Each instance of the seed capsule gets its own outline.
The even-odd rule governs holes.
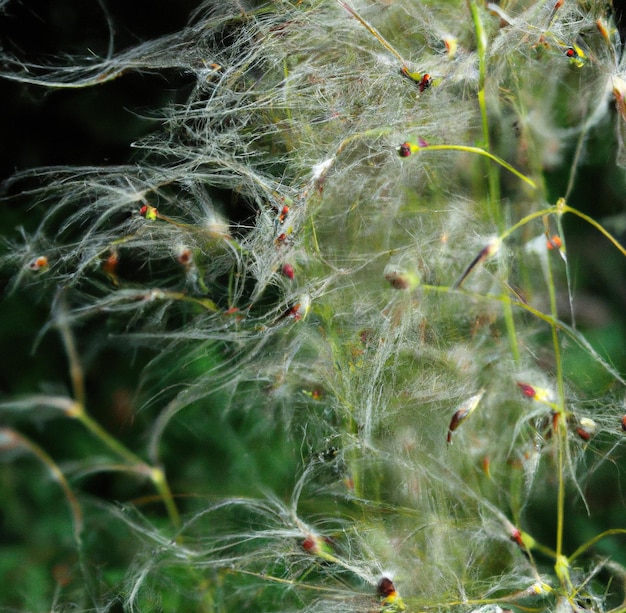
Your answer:
[[[455,57],[458,46],[458,42],[454,37],[448,36],[443,39],[447,54],[450,59]]]
[[[30,270],[35,271],[44,270],[48,268],[49,262],[47,256],[38,256],[30,262],[28,266]]]
[[[453,415],[449,425],[447,437],[447,442],[450,443],[452,436],[452,432],[456,430],[474,411],[478,406],[486,390],[483,388],[476,394],[471,397],[462,404]]]
[[[560,250],[563,244],[561,238],[557,235],[553,235],[552,237],[548,237],[547,241],[547,245],[546,245],[548,250]]]
[[[118,283],[117,271],[120,259],[119,254],[117,250],[113,249],[102,263],[102,268],[105,273],[116,286]]]
[[[520,389],[523,395],[526,397],[539,402],[549,403],[551,395],[549,391],[543,388],[536,387],[532,385],[522,382],[516,382],[517,385]]]
[[[582,48],[575,44],[574,44],[566,48],[565,54],[570,60],[572,64],[579,68],[585,65],[587,61],[587,57],[585,53]]]
[[[392,265],[387,265],[384,270],[383,273],[385,280],[389,282],[392,288],[398,290],[412,290],[419,286],[420,280],[418,275],[414,273]]]
[[[412,153],[411,147],[409,143],[405,142],[400,145],[397,149],[398,153],[400,157],[409,157]]]
[[[588,418],[580,418],[578,422],[577,426],[575,430],[579,437],[586,442],[590,440],[597,431],[597,426],[596,422]]]
[[[384,576],[380,581],[377,588],[377,592],[379,596],[386,597],[396,592],[396,590],[392,580]]]
[[[300,300],[301,301],[294,304],[284,312],[278,318],[274,323],[275,323],[289,317],[296,321],[298,321],[306,317],[309,311],[311,304],[311,300],[309,295],[303,295]]]
[[[301,542],[301,547],[308,553],[328,562],[338,562],[337,558],[333,555],[332,540],[327,537],[322,537],[310,534]]]
[[[386,613],[394,613],[407,610],[391,579],[383,577],[378,584],[377,591],[378,595],[383,598],[381,602],[382,608],[380,609]]]
[[[158,215],[158,211],[156,208],[149,205],[144,205],[139,209],[139,214],[146,219],[152,221],[156,220]]]
[[[477,266],[493,256],[498,252],[501,246],[501,240],[498,238],[493,238],[478,254],[465,270],[459,279],[455,283],[453,287],[457,290],[469,275]]]
[[[295,272],[293,266],[290,264],[284,264],[281,269],[281,274],[291,280],[293,280],[295,276]]]
[[[192,250],[186,247],[182,247],[178,252],[177,257],[178,262],[184,267],[190,267],[193,262],[193,255]]]
[[[517,382],[517,384],[520,389],[522,393],[525,397],[532,398],[534,399],[536,397],[536,393],[535,388],[530,385],[525,383],[519,382]]]
[[[419,85],[419,90],[421,94],[425,89],[426,89],[430,87],[432,83],[432,79],[430,75],[431,74],[425,74],[420,81],[418,85]]]

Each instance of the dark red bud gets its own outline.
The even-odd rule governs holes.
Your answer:
[[[398,153],[400,157],[409,157],[411,154],[411,148],[409,143],[407,142],[401,144],[398,148]]]
[[[387,597],[391,595],[396,592],[395,586],[391,580],[387,577],[383,577],[378,584],[377,588],[377,592],[379,596],[383,597]]]
[[[533,398],[536,396],[536,392],[534,388],[530,385],[525,383],[520,382],[516,382],[521,391],[523,395],[529,398]]]

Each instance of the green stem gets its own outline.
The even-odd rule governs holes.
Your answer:
[[[502,159],[483,148],[475,146],[457,145],[428,145],[417,148],[421,152],[426,151],[447,150],[453,150],[473,153],[484,156],[492,160],[513,174],[534,189],[538,188],[537,184],[531,179],[513,167]],[[499,210],[495,218],[499,218]],[[493,170],[493,167],[488,167]]]
[[[568,559],[570,563],[572,562],[598,542],[604,538],[608,536],[616,535],[620,534],[622,535],[626,535],[626,529],[618,528],[607,530],[595,536],[591,539],[586,542],[582,545],[570,555]]]
[[[43,463],[60,486],[69,504],[73,523],[74,537],[80,553],[81,547],[81,535],[83,528],[83,519],[82,510],[79,503],[62,471],[54,461],[44,450],[24,436],[9,428],[0,428],[0,450],[9,449],[13,447],[20,446],[26,449]]]
[[[78,353],[70,327],[65,316],[65,304],[61,295],[59,323],[58,325],[68,357],[75,401],[65,409],[65,414],[69,417],[77,420],[100,441],[114,453],[129,463],[134,471],[149,476],[163,500],[172,523],[177,528],[181,526],[180,517],[163,472],[160,468],[152,467],[145,462],[109,433],[95,420],[90,416],[85,407],[86,397],[83,372]],[[204,300],[191,298],[193,302],[200,304],[211,311],[217,309],[209,299]],[[190,300],[182,293],[170,292],[170,297],[181,300]]]
[[[479,6],[475,0],[467,0],[475,31],[479,64],[479,75],[478,100],[481,118],[483,147],[485,148],[484,155],[492,159],[496,158],[490,153],[491,147],[489,129],[489,120],[486,101],[487,37],[481,17]],[[500,189],[499,174],[494,166],[488,165],[487,170],[489,189],[487,208],[490,218],[494,220],[501,233],[503,229],[503,219],[500,204]],[[519,362],[520,354],[512,308],[510,304],[505,303],[503,313],[512,355],[515,362]],[[498,158],[499,163],[535,188],[534,182],[516,171],[505,162]]]
[[[489,130],[489,122],[486,99],[486,64],[487,36],[482,21],[479,8],[475,0],[468,0],[468,4],[474,27],[476,38],[479,68],[478,100],[481,118],[482,130],[482,144],[487,151],[491,150]],[[499,206],[500,196],[499,176],[491,166],[488,170],[489,196],[488,207],[490,215],[497,223],[501,231],[502,228],[502,218]]]
[[[177,528],[181,525],[180,517],[164,474],[160,468],[150,466],[110,434],[95,420],[89,415],[81,404],[75,403],[71,410],[67,411],[67,415],[76,419],[91,433],[112,451],[130,464],[135,471],[149,477],[163,501],[173,526]]]
[[[546,268],[548,279],[548,288],[550,304],[550,311],[553,321],[550,325],[556,370],[557,391],[558,395],[557,410],[559,415],[557,443],[558,455],[557,460],[558,476],[556,546],[557,562],[555,569],[561,581],[565,583],[564,587],[569,588],[569,579],[567,571],[567,564],[563,565],[565,561],[562,554],[564,529],[565,501],[565,480],[564,476],[567,439],[567,434],[563,369],[558,331],[556,323],[558,314],[555,284],[549,257],[547,259]]]
[[[170,519],[174,527],[178,529],[181,525],[181,519],[164,472],[160,467],[152,467],[150,474],[151,479],[154,484],[164,503]]]
[[[82,404],[76,402],[70,411],[67,412],[67,415],[77,420],[90,432],[107,447],[116,454],[131,464],[141,466],[145,466],[145,462],[139,457],[126,448],[126,447],[110,434],[95,420],[88,414]]]
[[[86,396],[84,380],[84,376],[77,348],[75,343],[74,338],[67,320],[67,308],[65,302],[65,296],[62,292],[59,298],[57,320],[57,324],[68,360],[70,374],[70,378],[72,383],[73,396],[77,403],[84,407],[86,401]]]
[[[557,203],[557,204],[535,212],[524,217],[503,232],[500,236],[501,241],[505,239],[518,229],[533,220],[548,215],[554,215],[556,214],[560,216],[566,213],[570,213],[584,220],[597,230],[615,246],[622,255],[626,256],[626,248],[609,232],[598,222],[589,216],[574,208],[566,204],[562,198]],[[512,171],[517,174],[514,168]],[[525,176],[524,179],[530,182]]]
[[[569,212],[581,218],[591,225],[600,232],[619,250],[622,255],[626,256],[626,248],[619,243],[604,227],[592,218],[578,210],[569,206],[563,202],[559,201],[557,204],[558,211],[562,213]]]
[[[524,226],[535,219],[540,218],[546,215],[556,214],[557,210],[555,206],[553,206],[540,210],[525,216],[513,225],[506,229],[500,236],[500,240],[504,240],[518,229]]]

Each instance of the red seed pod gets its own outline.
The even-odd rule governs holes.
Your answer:
[[[624,415],[621,419],[621,427],[622,431],[626,432],[626,415]]]
[[[419,71],[415,72],[410,71],[406,65],[401,68],[401,74],[409,79],[418,86],[420,94],[421,92],[422,94],[424,90],[431,86],[432,82],[431,74],[426,73],[422,75]]]
[[[382,606],[381,611],[393,611],[395,612],[406,611],[406,607],[402,599],[398,593],[392,581],[388,577],[384,577],[378,582],[377,591],[378,596],[382,598],[381,603]]]
[[[451,443],[452,432],[458,428],[460,424],[468,418],[475,410],[479,405],[486,391],[484,387],[479,392],[468,399],[463,403],[453,415],[449,425],[447,436],[447,443]]]
[[[307,537],[301,544],[302,548],[306,551],[309,552],[313,552],[317,545],[315,540],[311,537]]]
[[[105,260],[102,262],[102,267],[105,272],[110,275],[115,275],[120,259],[118,251],[112,250]]]
[[[280,209],[280,210],[278,218],[279,224],[283,224],[290,210],[289,206],[285,205]]]
[[[120,259],[118,251],[114,249],[112,249],[109,254],[106,258],[102,263],[102,268],[111,281],[116,285],[118,284],[117,271]]]
[[[558,429],[560,414],[556,411],[552,413],[552,431],[556,433]]]
[[[377,588],[377,592],[379,596],[383,597],[387,597],[397,592],[392,580],[384,576],[379,582]]]
[[[392,288],[398,290],[413,290],[419,285],[420,281],[419,276],[415,273],[398,267],[394,265],[387,265],[384,270],[383,273],[385,280],[388,281]]]
[[[533,386],[530,385],[522,382],[517,382],[517,385],[520,389],[522,393],[525,397],[531,398],[535,398],[536,396],[536,392]]]
[[[562,242],[561,238],[557,235],[553,235],[552,237],[548,237],[547,242],[547,249],[550,250],[557,250],[561,249],[563,243]]]
[[[34,271],[38,271],[47,268],[49,264],[48,258],[45,256],[38,256],[30,262],[28,266],[30,270]]]
[[[481,250],[465,270],[459,279],[454,283],[453,288],[458,289],[469,275],[477,266],[493,256],[499,251],[501,244],[501,239],[495,237],[484,247]]]
[[[557,12],[562,6],[564,4],[564,0],[556,0],[556,1],[551,11],[548,21],[548,25],[550,26],[553,22],[556,16]]]
[[[580,427],[576,429],[576,432],[580,438],[586,442],[590,440],[591,436],[586,430]]]
[[[517,544],[520,548],[525,549],[525,546],[522,539],[522,534],[520,530],[516,528],[511,532],[510,536],[510,540]]]
[[[490,458],[488,456],[484,456],[482,460],[482,468],[483,472],[487,478],[491,479],[491,469],[490,471],[491,462]]]
[[[611,37],[608,24],[602,18],[598,18],[595,23],[598,30],[607,43],[611,44]]]
[[[587,56],[581,47],[575,44],[573,44],[565,49],[565,56],[571,60],[569,61],[577,67],[580,68],[586,64],[588,59]]]
[[[297,303],[289,309],[286,313],[286,316],[291,316],[294,320],[299,321],[302,317],[302,305],[299,303]]]
[[[575,431],[578,436],[583,440],[587,442],[593,437],[597,430],[597,426],[596,422],[588,418],[580,418],[577,424]]]
[[[298,321],[306,317],[311,305],[311,301],[309,295],[305,295],[301,297],[301,301],[296,303],[281,314],[278,318],[275,323],[289,317],[296,321]]]
[[[541,402],[552,406],[551,401],[552,392],[549,389],[541,388],[522,382],[516,382],[521,391],[524,396],[538,402]]]
[[[451,443],[452,436],[452,432],[457,429],[457,428],[462,421],[463,417],[461,410],[455,412],[450,422],[447,435],[447,443]]]
[[[295,276],[295,272],[293,267],[292,265],[287,263],[282,266],[281,271],[282,275],[286,277],[291,280],[293,280]]]
[[[193,261],[193,254],[191,249],[184,247],[178,252],[177,259],[180,264],[185,267],[190,266]]]
[[[392,272],[385,274],[385,279],[391,284],[392,288],[400,290],[408,289],[409,285],[404,276],[395,272]]]
[[[156,208],[149,205],[144,205],[139,209],[139,214],[146,219],[151,220],[156,220],[158,215],[158,211]]]
[[[453,58],[456,54],[458,46],[458,42],[455,38],[451,37],[445,37],[443,41],[449,58]]]
[[[534,549],[536,542],[534,538],[528,534],[515,527],[511,526],[511,528],[509,531],[509,537],[512,542],[516,543],[521,550],[524,554],[528,555],[529,550]]]
[[[316,536],[309,533],[301,543],[302,549],[308,553],[316,556],[328,562],[335,562],[337,561],[333,554],[332,540],[327,537]]]
[[[288,245],[290,242],[291,235],[293,231],[293,227],[288,227],[286,232],[282,232],[277,236],[275,240],[275,244],[279,246],[282,245]]]
[[[409,157],[412,153],[410,144],[407,142],[400,144],[397,150],[400,157]]]

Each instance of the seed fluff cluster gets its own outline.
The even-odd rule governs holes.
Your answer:
[[[578,326],[564,220],[577,217],[624,257],[624,247],[602,224],[570,205],[588,137],[609,120],[617,121],[617,162],[623,162],[626,87],[618,26],[607,3],[570,0],[486,2],[475,0],[278,0],[267,2],[205,1],[182,31],[106,56],[35,64],[23,49],[2,49],[2,77],[48,88],[94,88],[132,72],[176,70],[195,79],[187,101],[159,110],[160,129],[134,144],[135,157],[129,165],[43,168],[18,173],[4,185],[7,198],[28,204],[35,226],[5,237],[2,264],[12,279],[6,293],[35,292],[52,307],[49,327],[59,329],[71,366],[72,392],[4,398],[0,449],[34,453],[57,476],[73,517],[76,580],[56,583],[55,602],[104,612],[117,603],[130,611],[173,610],[380,611],[623,610],[626,568],[595,546],[625,533],[621,524],[580,536],[568,520],[569,508],[584,510],[595,473],[614,461],[613,484],[618,489],[624,432],[624,373],[595,349]],[[131,444],[101,430],[90,416],[81,363],[94,350],[78,331],[95,323],[107,331],[96,342],[151,350],[134,393],[138,424]],[[78,422],[107,447],[104,452],[63,465],[18,432],[43,414]],[[130,474],[134,492],[114,506],[81,493],[82,478],[96,471]],[[107,576],[93,539],[104,522],[123,546],[121,572]],[[592,386],[567,368],[570,351],[590,365],[602,383]],[[559,169],[570,179],[566,193],[548,193],[545,174]],[[205,458],[220,455],[218,470]]]

